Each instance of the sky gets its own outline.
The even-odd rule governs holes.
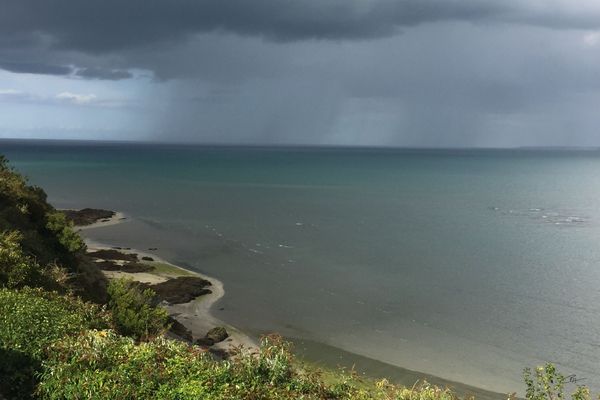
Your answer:
[[[450,147],[600,146],[600,0],[124,0],[0,0],[0,138],[132,140],[219,144]]]

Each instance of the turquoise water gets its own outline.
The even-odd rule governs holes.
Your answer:
[[[224,281],[227,296],[214,307],[216,316],[256,334],[272,331],[336,346],[379,360],[501,392],[522,391],[521,369],[549,360],[598,389],[600,381],[600,152],[414,150],[219,148],[176,146],[96,144],[92,145],[39,142],[24,143],[0,141],[0,150],[35,184],[43,186],[56,207],[100,207],[120,210],[134,217],[134,221],[90,232],[95,239],[138,248],[159,247],[160,254]]]

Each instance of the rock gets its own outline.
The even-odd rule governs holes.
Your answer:
[[[210,352],[213,356],[215,358],[218,360],[226,360],[230,358],[230,353],[223,349],[214,348],[210,349]]]
[[[119,271],[121,267],[121,266],[112,261],[99,261],[93,264],[102,270],[109,271]]]
[[[137,273],[154,271],[152,270],[156,269],[152,266],[135,262],[130,262],[121,266],[121,267],[120,271],[132,273]]]
[[[209,338],[204,337],[202,338],[198,338],[195,342],[195,344],[201,346],[205,347],[209,347],[213,345],[214,343],[214,341],[213,340]]]
[[[93,263],[101,269],[107,271],[120,271],[124,272],[133,273],[149,272],[155,269],[153,266],[132,262],[126,263],[122,265],[117,264],[113,261],[101,261]]]
[[[206,335],[205,336],[206,339],[209,339],[216,343],[223,341],[229,337],[228,333],[224,327],[215,327],[208,331]]]
[[[116,213],[113,211],[101,209],[85,208],[80,210],[62,210],[62,211],[68,219],[72,221],[74,225],[79,226],[91,225],[96,222],[101,220],[105,220],[109,221]]]
[[[194,341],[193,340],[192,332],[181,323],[171,316],[168,317],[168,322],[171,326],[169,330],[169,331],[178,336],[190,342]]]
[[[88,255],[92,257],[107,260],[112,260],[133,261],[137,261],[138,259],[137,254],[129,254],[123,253],[114,249],[102,249],[93,252],[89,252]]]
[[[155,291],[159,298],[166,301],[171,304],[179,304],[189,302],[202,295],[212,293],[212,291],[206,287],[212,286],[210,282],[199,277],[178,277],[153,285],[148,286]]]
[[[155,260],[151,257],[147,256],[143,256],[142,258],[141,256],[141,260],[148,261],[153,261]]]

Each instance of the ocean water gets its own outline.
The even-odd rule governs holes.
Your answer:
[[[158,247],[161,255],[224,281],[226,294],[213,310],[218,317],[255,335],[274,331],[293,337],[334,346],[378,360],[500,392],[522,391],[521,370],[550,360],[595,389],[600,389],[600,153],[591,151],[465,150],[425,150],[233,148],[163,145],[0,141],[0,152],[8,156],[13,165],[46,190],[53,205],[66,208],[99,207],[120,210],[133,217],[133,221],[89,232],[97,240],[139,248]]]

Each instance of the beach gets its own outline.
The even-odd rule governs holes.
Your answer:
[[[147,259],[153,261],[145,261],[151,266],[159,265],[161,269],[155,268],[155,271],[145,272],[101,271],[109,279],[125,278],[134,281],[152,285],[164,282],[177,277],[194,276],[210,281],[210,293],[202,295],[188,302],[177,304],[163,303],[170,316],[185,326],[192,333],[193,342],[204,337],[207,332],[218,327],[225,327],[229,336],[224,340],[209,347],[214,351],[229,352],[236,349],[243,348],[254,352],[258,347],[258,341],[245,334],[234,327],[215,317],[211,312],[212,305],[225,295],[222,283],[218,280],[173,264],[151,252],[130,248],[117,248],[122,254],[136,255],[142,260]],[[116,212],[112,217],[83,226],[75,226],[76,230],[84,237],[88,254],[102,250],[115,250],[115,246],[100,243],[85,237],[86,232],[93,229],[125,223],[131,218],[120,212]]]
[[[162,303],[170,315],[192,332],[193,341],[200,339],[210,330],[217,327],[225,327],[229,335],[227,339],[211,346],[211,351],[217,354],[227,354],[241,348],[256,352],[259,345],[259,336],[246,333],[218,318],[212,313],[212,307],[225,296],[224,284],[217,279],[174,264],[150,251],[101,243],[86,237],[86,233],[94,229],[128,223],[133,219],[121,212],[115,212],[114,216],[88,225],[75,227],[85,239],[88,254],[101,250],[115,250],[128,255],[135,255],[141,259],[152,259],[148,265],[161,265],[160,269],[150,272],[102,271],[108,279],[124,278],[148,284],[157,284],[180,276],[195,276],[211,281],[210,293],[202,295],[191,301],[179,304]],[[294,351],[301,361],[311,368],[330,370],[343,369],[354,372],[368,380],[386,378],[392,382],[411,387],[417,383],[425,381],[444,387],[449,387],[461,395],[473,395],[482,400],[498,400],[506,398],[506,394],[492,392],[470,385],[441,378],[428,374],[388,364],[331,346],[308,340],[290,337],[286,337],[293,345]]]

